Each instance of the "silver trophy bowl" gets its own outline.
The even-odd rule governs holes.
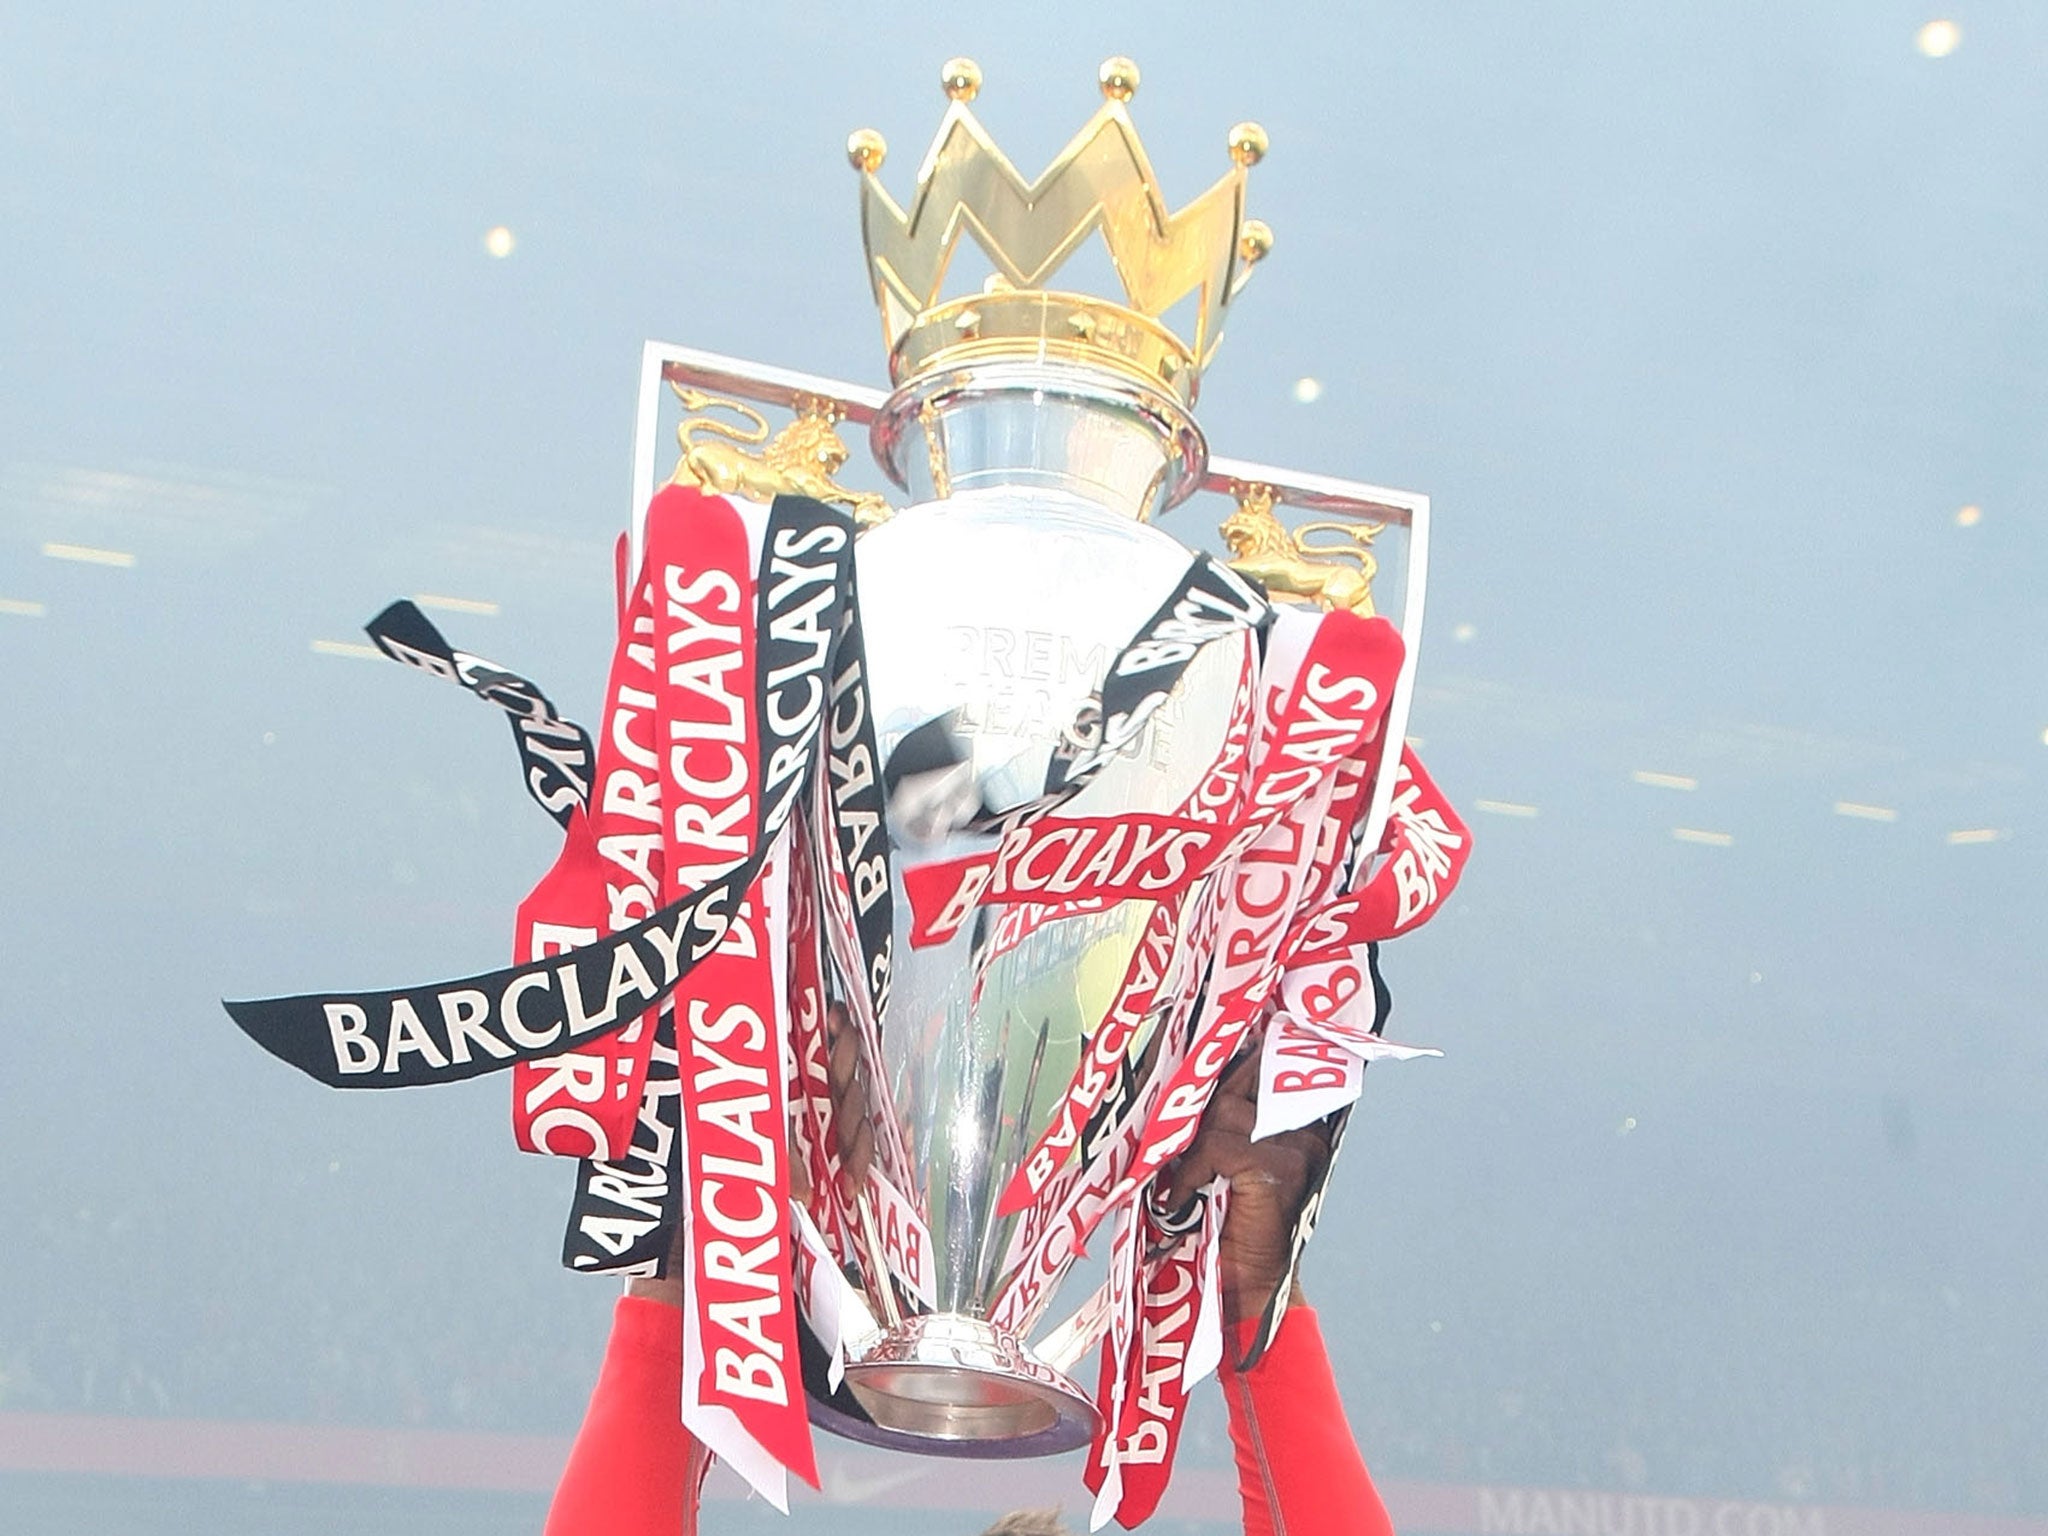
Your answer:
[[[930,380],[892,400],[875,427],[878,448],[905,481],[930,494],[863,536],[856,553],[872,696],[885,761],[909,732],[943,716],[963,761],[953,781],[962,806],[1006,809],[1040,793],[1053,752],[1088,707],[1117,651],[1170,594],[1193,552],[1143,519],[1200,471],[1204,451],[1190,420],[1165,418],[1155,397],[1068,369],[1013,363]],[[883,1067],[910,1156],[908,1195],[925,1211],[932,1235],[938,1309],[902,1320],[859,1346],[847,1369],[848,1386],[871,1421],[859,1438],[911,1449],[983,1455],[1046,1455],[1087,1443],[1098,1420],[1088,1394],[988,1320],[1020,1215],[998,1216],[998,1200],[1060,1101],[1125,972],[1151,910],[1142,900],[1044,922],[1019,940],[996,944],[1008,908],[984,907],[948,942],[913,949],[903,868],[992,846],[993,838],[957,832],[926,803],[896,804],[890,818],[898,871],[894,989],[882,1022]],[[1204,648],[1165,709],[1061,814],[1085,818],[1174,811],[1192,792],[1222,746],[1241,666],[1241,639]]]

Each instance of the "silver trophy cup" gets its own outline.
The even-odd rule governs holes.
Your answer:
[[[1005,811],[1040,794],[1055,752],[1082,729],[1111,662],[1188,571],[1191,548],[1149,520],[1200,490],[1232,495],[1238,508],[1221,530],[1237,565],[1278,593],[1374,612],[1374,581],[1411,645],[1382,729],[1382,757],[1363,833],[1374,847],[1387,814],[1410,695],[1425,564],[1427,501],[1420,496],[1210,457],[1190,409],[1226,312],[1272,235],[1243,212],[1247,173],[1267,148],[1256,124],[1229,130],[1230,171],[1191,204],[1169,215],[1128,115],[1137,67],[1119,58],[1102,67],[1102,104],[1046,172],[1027,184],[970,111],[981,73],[965,59],[944,66],[947,111],[906,210],[880,186],[881,137],[857,132],[847,150],[863,179],[863,229],[895,386],[892,393],[650,342],[644,357],[636,444],[635,509],[652,496],[673,392],[694,409],[719,396],[758,427],[698,441],[706,488],[762,498],[762,486],[843,500],[865,524],[855,556],[872,708],[885,764],[916,734],[942,731],[946,751],[889,798],[896,922],[892,986],[870,1072],[893,1119],[877,1137],[877,1164],[930,1232],[927,1302],[911,1301],[870,1229],[848,1254],[834,1332],[844,1352],[844,1381],[814,1387],[813,1419],[854,1439],[921,1452],[989,1457],[1051,1454],[1087,1443],[1100,1422],[1092,1398],[1068,1377],[1107,1319],[1100,1291],[1043,1334],[1052,1286],[1029,1308],[999,1305],[1019,1266],[1018,1226],[1047,1212],[999,1213],[1003,1192],[1052,1119],[1152,917],[1152,903],[1132,900],[1069,913],[984,905],[944,942],[914,947],[905,873],[987,847],[989,836],[962,830],[977,811]],[[1165,705],[1058,814],[1079,819],[1176,812],[1210,770],[1228,734],[1251,638],[1241,631],[1198,650]],[[866,427],[877,464],[911,501],[895,512],[830,480],[848,456],[835,427]],[[1122,293],[1110,300],[1043,286],[1071,251],[1096,235],[1107,245]],[[1350,566],[1280,524],[1288,507],[1352,537]],[[942,291],[963,235],[989,259],[988,281],[966,295]],[[771,441],[765,417],[740,401],[793,412],[798,420]],[[1142,1072],[1152,1019],[1131,1040],[1131,1071]],[[1186,341],[1164,319],[1193,307]]]
[[[963,759],[952,780],[962,803],[1004,809],[1037,795],[1056,747],[1088,709],[1109,662],[1173,589],[1192,551],[1144,520],[1164,497],[1190,488],[1178,459],[1193,424],[1163,422],[1139,394],[1062,369],[1012,363],[898,394],[878,420],[875,437],[901,477],[927,495],[863,537],[856,552],[873,700],[885,759],[911,730],[943,717]],[[894,987],[883,1024],[884,1068],[910,1151],[912,1194],[930,1221],[938,1310],[889,1327],[847,1371],[851,1390],[878,1427],[928,1441],[1027,1455],[1073,1447],[1092,1435],[1096,1416],[1087,1395],[986,1319],[1005,1281],[1018,1215],[998,1216],[998,1199],[1050,1120],[1139,943],[1151,905],[1137,900],[1044,922],[1014,942],[998,942],[1018,909],[986,907],[946,943],[912,948],[906,897],[899,890]],[[1200,650],[1167,706],[1061,813],[1080,818],[1171,812],[1185,802],[1218,753],[1232,712],[1246,636]],[[955,833],[925,804],[899,797],[890,821],[898,868],[975,851],[993,839]]]

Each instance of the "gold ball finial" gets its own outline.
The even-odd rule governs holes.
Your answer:
[[[1252,219],[1244,222],[1241,229],[1238,250],[1241,258],[1247,266],[1255,265],[1266,257],[1273,248],[1274,238],[1271,228],[1262,220]]]
[[[887,150],[886,142],[879,132],[869,127],[854,131],[848,138],[846,150],[848,160],[855,169],[870,174],[878,170],[884,162]]]
[[[1140,81],[1138,66],[1127,56],[1114,56],[1101,65],[1098,75],[1099,84],[1104,98],[1118,102],[1128,102],[1137,92]]]
[[[1268,152],[1269,140],[1266,131],[1256,122],[1241,122],[1229,131],[1228,144],[1231,159],[1239,165],[1249,167],[1260,163]]]
[[[973,59],[955,56],[942,66],[941,83],[947,98],[957,102],[972,102],[979,93],[983,78],[981,69]]]

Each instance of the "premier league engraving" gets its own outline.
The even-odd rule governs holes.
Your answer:
[[[1370,1061],[1419,1052],[1385,1040],[1376,946],[1425,922],[1458,880],[1469,837],[1404,742],[1426,568],[1427,500],[1409,493],[1214,457],[1192,412],[1228,314],[1273,238],[1244,206],[1267,136],[1253,123],[1230,129],[1222,179],[1177,211],[1166,203],[1130,118],[1137,68],[1118,58],[1101,70],[1102,103],[1048,169],[1027,182],[975,117],[980,70],[956,59],[942,73],[949,106],[905,204],[885,190],[880,136],[853,134],[869,273],[888,343],[888,392],[653,343],[643,361],[633,522],[622,550],[619,630],[601,718],[585,733],[522,676],[454,648],[408,603],[370,624],[382,649],[507,711],[531,796],[564,827],[562,854],[517,910],[512,965],[427,986],[229,1004],[234,1020],[268,1050],[335,1087],[397,1087],[508,1070],[519,1146],[578,1163],[563,1262],[596,1273],[683,1271],[684,1424],[778,1503],[789,1471],[816,1483],[810,1425],[917,1453],[1020,1457],[1087,1446],[1098,1519],[1143,1520],[1164,1490],[1187,1392],[1222,1356],[1216,1249],[1227,1189],[1168,1211],[1155,1195],[1231,1063],[1259,1059],[1258,1135],[1324,1122],[1335,1144]],[[841,484],[851,458],[841,431],[861,427],[898,501]],[[1090,240],[1109,254],[1116,292],[1058,287],[1063,267]],[[1219,558],[1188,541],[1201,495],[1227,497]],[[1091,1243],[1107,1272],[1085,1296],[1064,1284]],[[1297,1257],[1323,1199],[1315,1189],[1295,1231]],[[1071,1373],[1100,1344],[1092,1391]],[[1277,1327],[1286,1285],[1266,1305],[1264,1341]]]

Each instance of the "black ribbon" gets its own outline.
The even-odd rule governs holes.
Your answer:
[[[664,1275],[681,1209],[682,1156],[680,1063],[671,1013],[664,1012],[655,1023],[655,1039],[633,1137],[625,1155],[612,1161],[581,1160],[563,1244],[562,1264],[579,1272],[629,1272]]]
[[[999,812],[985,811],[968,821],[968,831],[1001,833],[1037,820],[1075,798],[1106,765],[1137,740],[1155,713],[1164,705],[1202,647],[1246,630],[1261,631],[1273,615],[1271,606],[1252,584],[1208,555],[1198,552],[1168,597],[1116,656],[1099,690],[1062,735],[1049,759],[1043,792],[1031,800]]]
[[[412,601],[400,599],[387,607],[364,626],[367,634],[385,654],[404,664],[454,682],[508,713],[529,794],[560,824],[566,828],[575,808],[588,803],[595,756],[590,736],[581,726],[562,717],[539,687],[524,677],[473,654],[455,650]]]
[[[894,931],[893,850],[886,819],[887,782],[880,752],[869,683],[859,602],[848,601],[833,659],[827,762],[835,828],[834,846],[853,901],[855,928],[866,972],[863,978],[877,1023],[883,1018],[889,994]]]
[[[561,955],[439,983],[382,991],[327,993],[223,1003],[234,1022],[263,1048],[330,1087],[400,1087],[461,1080],[558,1053],[579,1040],[622,1025],[665,1000],[680,978],[718,945],[815,765],[830,671],[830,637],[839,633],[853,597],[852,524],[846,513],[807,498],[783,497],[774,502],[765,559],[774,572],[763,585],[771,618],[757,641],[764,719],[784,740],[764,756],[761,833],[752,856],[724,875],[626,929]],[[829,564],[829,591],[820,602],[793,569],[818,569]]]

